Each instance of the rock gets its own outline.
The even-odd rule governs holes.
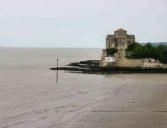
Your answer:
[[[97,74],[98,73],[105,74],[105,73],[109,74],[116,73],[167,73],[167,69],[159,69],[145,68],[135,67],[137,68],[127,67],[101,67],[99,66],[100,62],[100,60],[85,60],[87,61],[83,61],[71,63],[65,67],[51,68],[49,69],[54,70],[65,70],[74,72],[91,73]]]

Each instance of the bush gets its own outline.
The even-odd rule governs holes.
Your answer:
[[[112,55],[118,51],[117,49],[113,48],[108,48],[107,50],[106,48],[107,56],[109,55]]]

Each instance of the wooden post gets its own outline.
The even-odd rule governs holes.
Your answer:
[[[58,63],[59,59],[57,59],[57,73],[56,78],[56,82],[58,82],[58,65],[59,67]]]
[[[57,71],[58,69],[58,63],[59,59],[57,59]]]

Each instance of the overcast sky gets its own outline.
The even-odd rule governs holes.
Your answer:
[[[114,30],[121,27],[127,30],[129,34],[135,34],[137,42],[152,42],[167,41],[167,0],[0,0],[0,46],[31,47],[101,47],[101,48],[105,47],[105,38],[107,34],[112,34]]]

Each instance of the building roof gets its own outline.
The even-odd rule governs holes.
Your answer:
[[[112,39],[116,38],[118,39],[131,38],[135,38],[135,36],[133,35],[120,36],[111,35],[107,35],[107,38],[114,38]]]
[[[120,28],[116,30],[114,31],[116,32],[127,32],[127,31],[121,28]]]

